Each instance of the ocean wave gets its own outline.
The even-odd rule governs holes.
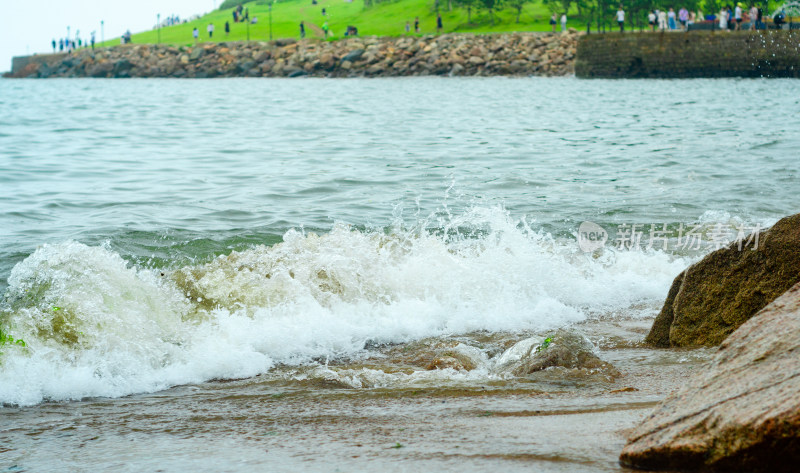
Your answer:
[[[215,379],[244,378],[267,372],[276,365],[303,365],[321,357],[329,359],[363,354],[370,344],[407,342],[424,338],[480,331],[544,331],[615,312],[632,317],[654,314],[672,280],[691,260],[658,251],[616,251],[610,248],[595,254],[582,253],[574,239],[556,239],[511,216],[504,208],[473,208],[435,228],[397,226],[391,231],[359,230],[340,224],[321,235],[295,230],[287,231],[280,244],[262,245],[220,256],[207,263],[171,269],[135,267],[107,246],[89,246],[72,241],[42,246],[12,270],[0,319],[0,327],[27,344],[0,347],[0,403],[28,405],[47,400],[63,400],[99,396],[115,397]]]

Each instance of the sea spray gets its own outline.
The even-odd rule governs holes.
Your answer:
[[[371,345],[483,331],[489,332],[549,330],[613,312],[634,316],[651,314],[674,276],[688,263],[662,252],[622,252],[607,250],[598,257],[582,253],[574,240],[560,240],[536,231],[501,208],[473,208],[436,229],[397,229],[391,232],[359,230],[341,224],[320,235],[290,229],[282,243],[221,255],[208,263],[174,269],[133,267],[111,249],[70,242],[42,246],[12,270],[3,316],[15,335],[27,341],[27,351],[7,353],[0,368],[0,403],[33,404],[45,400],[78,399],[90,396],[115,396],[160,390],[175,385],[209,380],[247,377],[269,371],[277,362],[284,366],[315,364],[314,360],[366,356]],[[392,375],[360,374],[345,385],[383,386]],[[445,375],[411,375],[411,379]],[[477,370],[470,379],[486,371]]]

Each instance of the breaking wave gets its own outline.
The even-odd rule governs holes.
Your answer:
[[[280,243],[222,255],[207,263],[169,269],[136,267],[107,247],[86,245],[72,241],[42,246],[12,270],[0,317],[0,328],[27,345],[0,345],[0,403],[28,405],[47,400],[61,400],[100,396],[115,397],[215,379],[244,378],[267,372],[276,365],[302,365],[320,357],[359,356],[375,343],[396,343],[481,330],[490,332],[552,329],[609,313],[623,313],[628,316],[652,315],[674,277],[690,260],[657,251],[606,251],[592,255],[581,252],[574,239],[557,239],[513,218],[503,208],[475,208],[433,230],[420,228],[373,231],[338,225],[322,236],[290,229]]]

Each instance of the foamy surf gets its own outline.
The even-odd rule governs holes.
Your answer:
[[[215,379],[244,378],[267,372],[276,365],[305,365],[316,359],[364,356],[371,343],[395,343],[480,331],[545,331],[600,315],[623,311],[630,316],[640,315],[633,307],[648,307],[640,313],[651,314],[673,278],[689,261],[659,251],[606,251],[598,257],[582,253],[573,239],[558,240],[510,217],[502,208],[471,210],[436,230],[359,231],[339,224],[322,236],[290,229],[281,243],[220,256],[208,263],[169,270],[133,267],[110,248],[71,242],[42,246],[12,270],[0,323],[12,336],[26,340],[27,347],[5,345],[0,363],[0,402],[20,405],[97,396],[115,397]],[[354,387],[382,386],[394,379],[407,383],[420,378],[467,375],[449,370],[436,374],[389,375],[385,373],[337,374]],[[466,236],[453,229],[468,227],[477,230]],[[482,376],[480,369],[467,377]]]

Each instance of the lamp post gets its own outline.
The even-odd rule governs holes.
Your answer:
[[[104,20],[101,20],[101,43],[104,43]]]
[[[250,23],[249,19],[247,20],[246,21],[246,37],[247,41],[250,41],[249,25]]]
[[[160,13],[158,13],[157,16],[157,44],[160,44],[161,37],[160,36],[160,25],[161,27],[160,18]]]
[[[272,3],[270,3],[269,6],[269,38],[271,42],[273,38],[272,29]]]

